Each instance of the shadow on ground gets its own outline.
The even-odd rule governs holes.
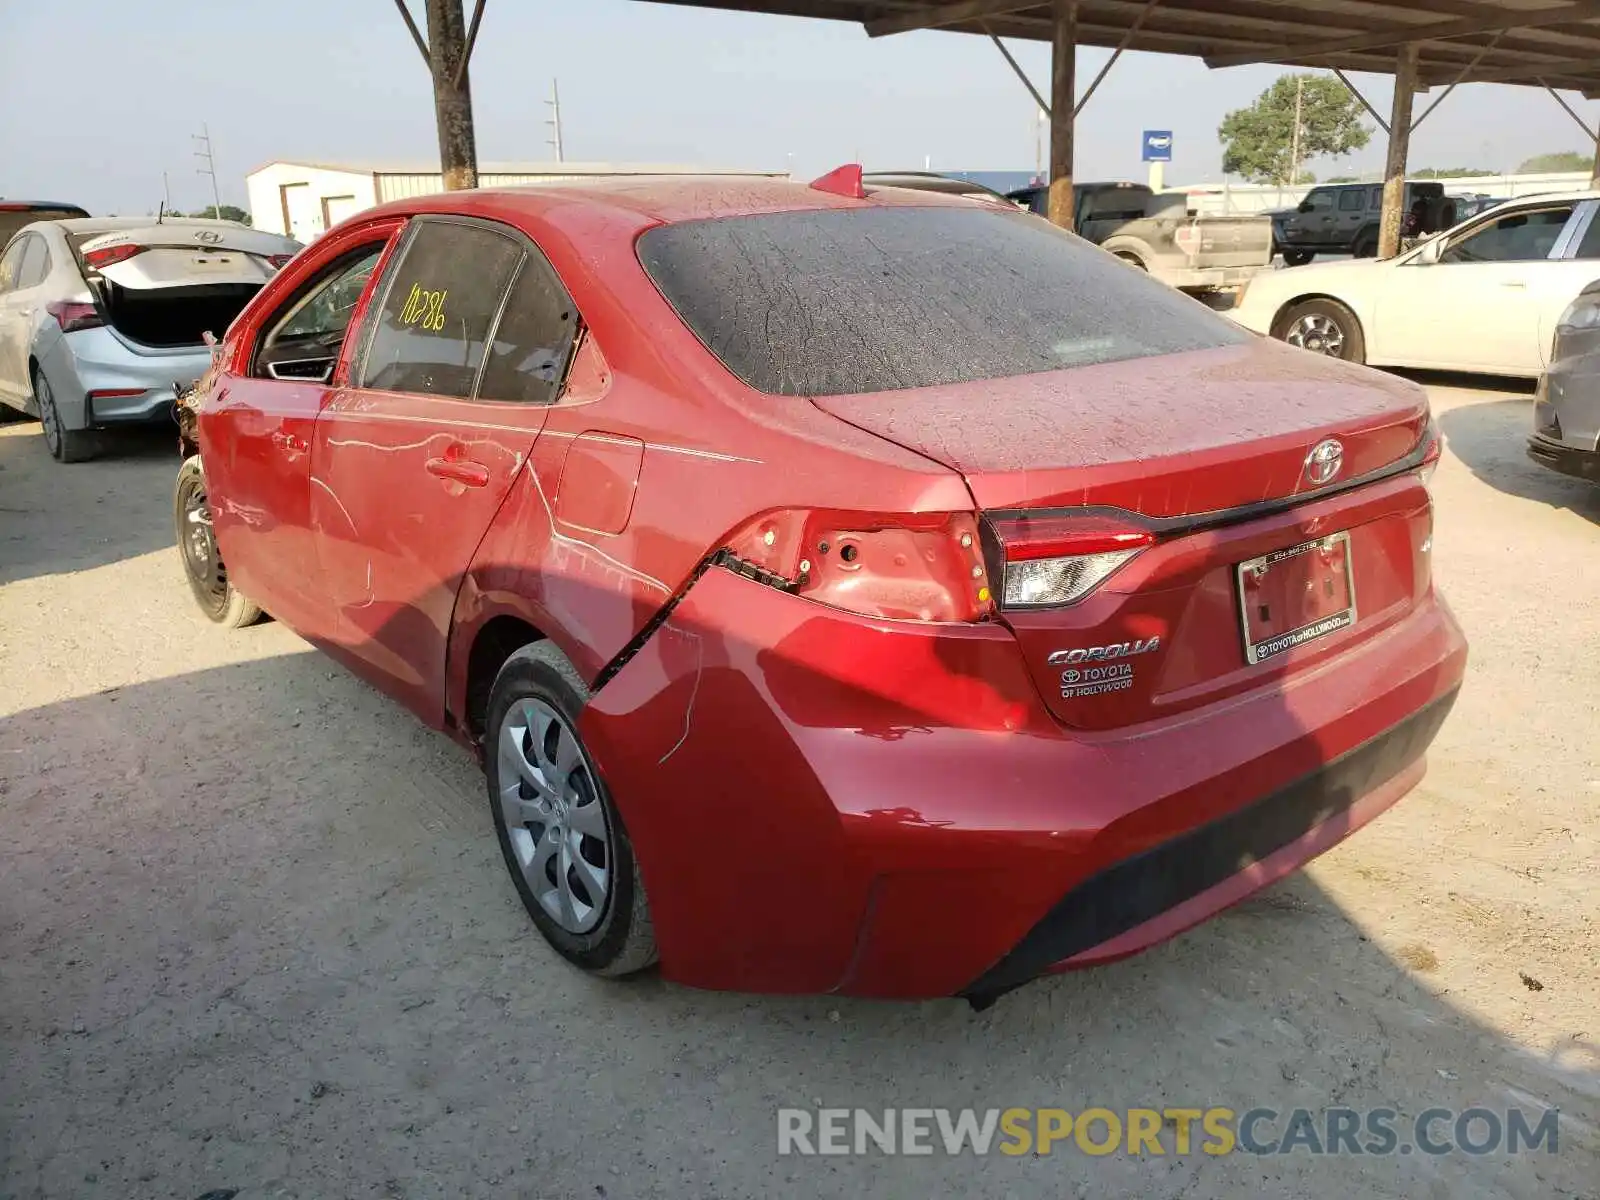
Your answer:
[[[312,652],[201,671],[49,705],[0,720],[0,1196],[194,1196],[236,1187],[242,1200],[295,1196],[1078,1196],[1083,1195],[1592,1196],[1597,1057],[1550,1064],[1503,1042],[1387,956],[1304,873],[1175,941],[1127,962],[1031,985],[978,1016],[957,1000],[910,1004],[693,992],[655,980],[599,982],[569,968],[536,936],[503,872],[478,771],[466,755]],[[1066,1145],[1053,1156],[799,1159],[776,1156],[776,1109],[819,1105],[882,1108],[988,1106],[1309,1108],[1397,1108],[1403,1141],[1422,1110],[1559,1106],[1564,1114],[1559,1153],[1094,1157]]]
[[[154,425],[108,436],[105,452],[86,463],[62,464],[51,458],[36,420],[0,425],[0,585],[24,579],[99,567],[173,544],[172,485],[178,466],[175,426]],[[52,501],[66,483],[72,487],[73,504],[60,506]]]
[[[1600,486],[1558,473],[1529,459],[1525,447],[1531,431],[1531,401],[1519,398],[1460,404],[1438,414],[1439,424],[1447,439],[1450,451],[1484,482],[1502,492],[1574,512],[1600,523]]]

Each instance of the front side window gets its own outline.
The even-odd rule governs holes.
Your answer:
[[[387,281],[384,299],[364,361],[359,386],[370,389],[468,398],[473,395],[488,338],[524,256],[523,245],[513,237],[479,225],[440,220],[417,221],[412,236]]]
[[[1323,189],[1314,189],[1306,198],[1304,202],[1303,211],[1312,212],[1332,212],[1336,199],[1331,191]]]
[[[1251,336],[1191,299],[1042,220],[989,207],[950,206],[797,211],[685,222],[654,227],[638,239],[639,260],[688,328],[734,375],[761,392],[784,395],[830,395],[902,389],[1013,376],[1241,343]]]
[[[1440,262],[1451,263],[1539,261],[1548,258],[1575,208],[1571,204],[1509,214],[1481,226],[1453,241],[1441,254]]]
[[[329,380],[340,355],[356,307],[387,243],[380,241],[352,251],[331,265],[277,317],[269,320],[257,354],[255,375],[271,378],[320,381]]]
[[[31,288],[42,282],[48,268],[48,253],[42,238],[37,235],[28,235],[23,239],[24,247],[15,285],[17,289]]]
[[[23,256],[28,238],[22,237],[11,243],[0,258],[0,294],[16,288]]]

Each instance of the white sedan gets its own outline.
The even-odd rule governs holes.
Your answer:
[[[1244,327],[1326,355],[1376,365],[1459,370],[1537,378],[1547,365],[1558,318],[1582,289],[1600,277],[1600,191],[1525,197],[1499,205],[1392,259],[1340,261],[1259,273],[1250,281],[1230,315]]]

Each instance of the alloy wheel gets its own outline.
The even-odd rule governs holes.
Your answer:
[[[526,697],[516,700],[507,712],[498,735],[499,802],[515,860],[526,884],[548,916],[570,934],[591,932],[604,918],[613,883],[612,834],[596,783],[573,730],[556,710],[538,698]]]
[[[1307,313],[1296,320],[1286,332],[1284,340],[1289,344],[1313,352],[1336,358],[1342,357],[1345,346],[1345,333],[1338,323],[1323,313]]]

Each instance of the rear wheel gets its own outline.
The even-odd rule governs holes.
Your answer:
[[[1115,253],[1116,258],[1127,265],[1142,272],[1148,272],[1148,267],[1144,260],[1136,254],[1124,251]]]
[[[1376,231],[1367,231],[1360,234],[1352,246],[1352,256],[1356,258],[1372,258],[1377,256],[1378,250],[1378,235]]]
[[[32,385],[47,448],[56,460],[65,463],[81,462],[93,458],[99,447],[99,439],[95,432],[87,430],[73,430],[66,428],[57,407],[52,389],[43,371],[36,368],[32,374]]]
[[[1285,264],[1291,267],[1304,265],[1310,263],[1314,257],[1314,252],[1303,250],[1295,250],[1285,249],[1282,253]]]
[[[490,807],[504,859],[523,904],[544,937],[563,956],[581,968],[605,976],[627,976],[653,964],[657,957],[652,921],[630,839],[608,791],[577,733],[579,715],[589,699],[587,687],[565,656],[547,641],[518,649],[502,666],[491,689],[485,733],[485,761]]]
[[[179,472],[174,495],[174,516],[178,546],[189,586],[202,612],[213,622],[231,628],[248,626],[261,618],[261,609],[236,589],[229,580],[214,534],[203,467],[199,456],[186,459]]]
[[[1274,335],[1287,343],[1312,352],[1357,363],[1365,362],[1364,337],[1358,320],[1353,312],[1338,302],[1325,299],[1313,299],[1290,307],[1279,319],[1274,329]]]

